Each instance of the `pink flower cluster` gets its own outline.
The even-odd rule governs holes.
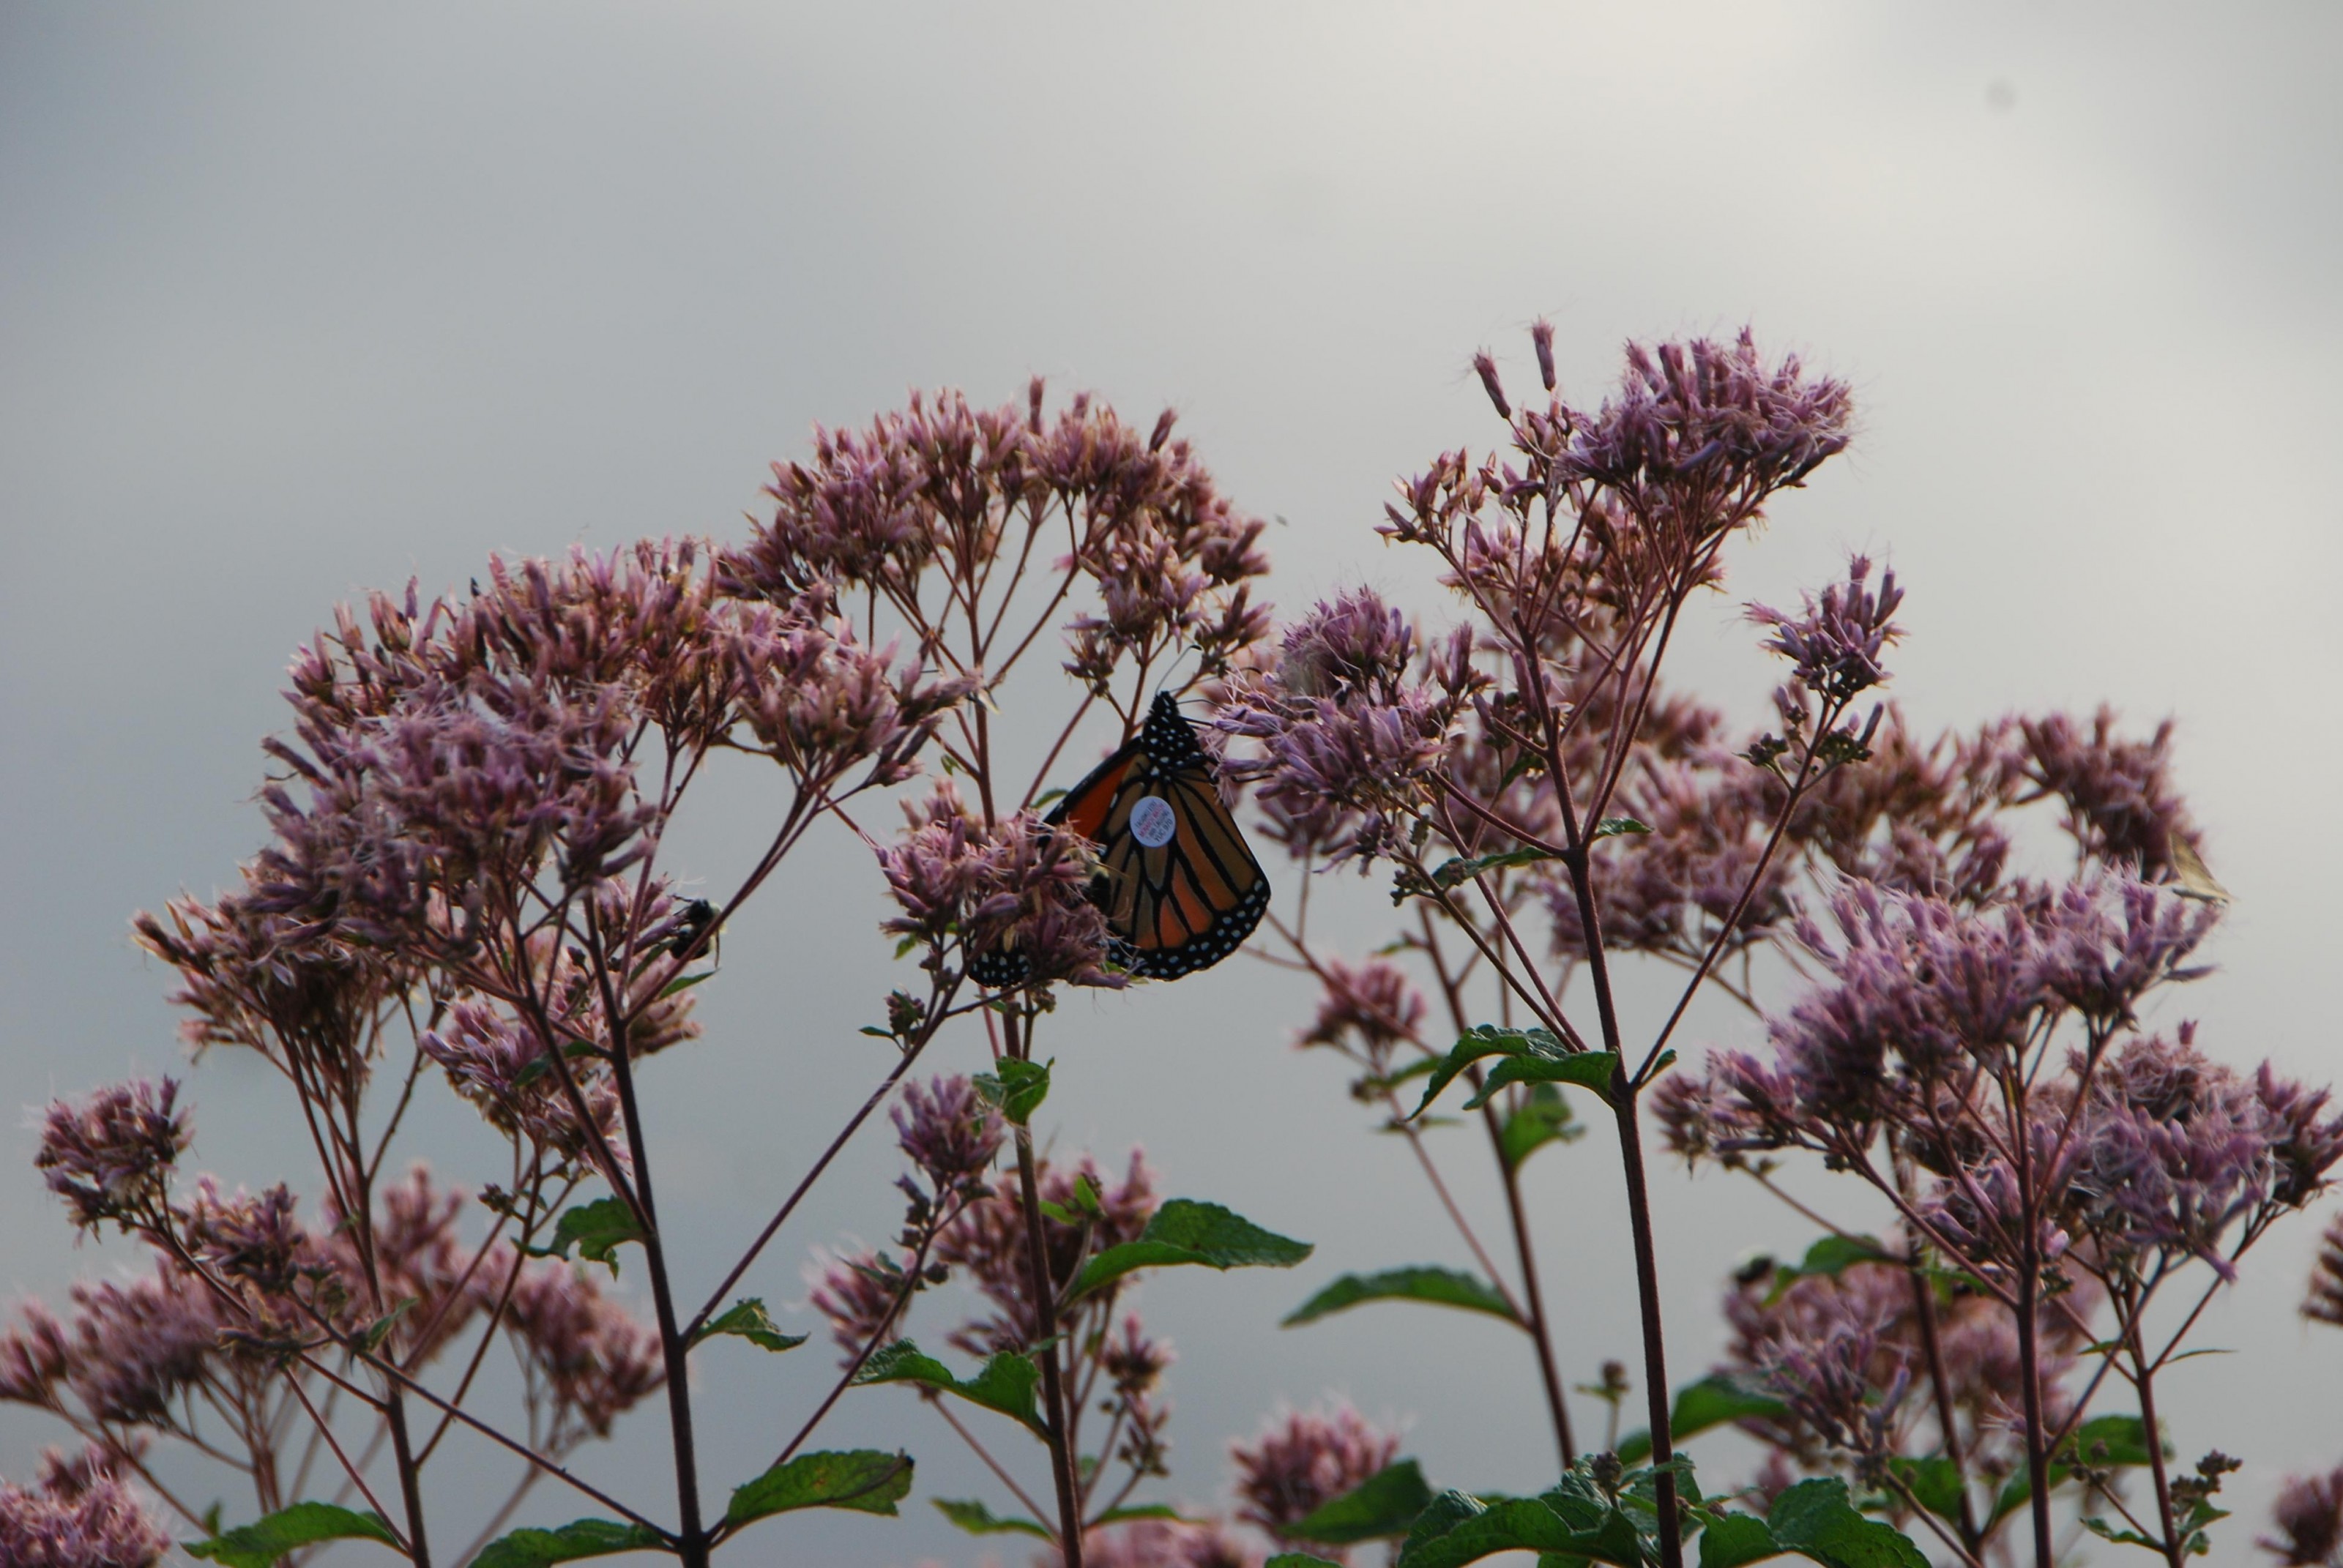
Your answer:
[[[608,1437],[615,1418],[663,1386],[666,1373],[659,1335],[603,1293],[587,1269],[547,1260],[520,1268],[501,1322],[520,1361],[538,1429],[538,1439],[551,1452],[566,1452],[588,1436]],[[498,1285],[512,1271],[513,1253],[507,1248],[493,1249],[482,1275]]]
[[[1807,595],[1802,613],[1795,617],[1761,605],[1751,606],[1750,619],[1775,629],[1765,648],[1790,660],[1799,683],[1827,701],[1843,702],[1886,678],[1879,660],[1886,644],[1902,635],[1890,618],[1904,598],[1891,570],[1885,572],[1875,591],[1867,583],[1871,562],[1860,555],[1851,558],[1846,583],[1826,587],[1818,598]]]
[[[967,1271],[970,1282],[991,1308],[990,1315],[969,1320],[950,1333],[950,1343],[977,1356],[1029,1346],[1039,1337],[1032,1306],[1025,1211],[1017,1185],[1003,1182],[991,1195],[970,1204],[939,1239],[934,1254],[945,1265]],[[1138,1239],[1161,1201],[1155,1172],[1134,1150],[1121,1181],[1108,1179],[1087,1154],[1073,1161],[1040,1161],[1036,1183],[1041,1199],[1064,1210],[1073,1202],[1076,1181],[1086,1180],[1097,1192],[1101,1213],[1086,1226],[1071,1225],[1044,1213],[1041,1226],[1052,1290],[1063,1291],[1091,1252]]]
[[[1238,1472],[1239,1518],[1257,1526],[1282,1542],[1291,1540],[1286,1532],[1323,1504],[1351,1491],[1390,1464],[1397,1454],[1398,1435],[1375,1427],[1348,1405],[1339,1404],[1329,1409],[1283,1412],[1272,1418],[1252,1442],[1232,1442],[1230,1452]]]
[[[1433,775],[1456,742],[1473,695],[1485,683],[1471,661],[1471,639],[1465,633],[1418,651],[1413,628],[1371,591],[1362,588],[1322,604],[1286,631],[1274,665],[1233,671],[1216,725],[1222,732],[1258,743],[1253,755],[1230,757],[1222,765],[1225,778],[1252,783],[1272,837],[1296,854],[1357,859],[1362,869],[1395,848],[1431,800]]]
[[[1941,1449],[1943,1412],[1935,1402],[1914,1275],[1899,1264],[1856,1262],[1835,1273],[1786,1277],[1768,1261],[1738,1275],[1724,1301],[1732,1336],[1722,1373],[1784,1400],[1788,1414],[1743,1423],[1797,1471],[1856,1468],[1875,1478],[1887,1458],[1921,1456]],[[1933,1330],[1964,1459],[1971,1473],[1996,1487],[2025,1465],[2019,1342],[2009,1311],[1981,1291],[1930,1283]],[[2038,1329],[2048,1350],[2042,1371],[2047,1419],[2063,1425],[2074,1408],[2068,1382],[2084,1341],[2076,1322],[2088,1317],[2088,1298],[2069,1303],[2077,1312],[2046,1307]]]
[[[0,1561],[15,1568],[152,1568],[170,1548],[170,1539],[156,1525],[137,1494],[93,1451],[77,1462],[65,1462],[52,1450],[38,1487],[28,1490],[0,1481]]]
[[[989,828],[966,808],[950,782],[945,780],[924,804],[905,803],[909,827],[895,843],[878,849],[880,869],[902,913],[882,928],[926,949],[925,967],[940,975],[953,960],[980,983],[995,987],[1064,983],[1114,988],[1127,983],[1125,975],[1107,964],[1110,937],[1104,916],[1088,895],[1093,869],[1090,848],[1077,834],[1048,825],[1030,810],[1003,818]]]
[[[1387,1070],[1394,1048],[1414,1039],[1427,1010],[1425,1000],[1399,966],[1378,957],[1354,966],[1332,957],[1321,961],[1322,997],[1312,1025],[1298,1036],[1297,1044],[1306,1047],[1331,1046],[1343,1050],[1379,1072]]]
[[[152,1213],[166,1195],[169,1172],[192,1137],[186,1111],[177,1105],[178,1083],[166,1078],[159,1088],[142,1079],[101,1090],[80,1103],[54,1102],[45,1114],[36,1167],[44,1171],[49,1190],[65,1201],[77,1226],[93,1231],[109,1218],[127,1228],[140,1216]]]
[[[956,392],[914,397],[908,409],[882,416],[866,431],[817,430],[811,461],[774,466],[773,519],[721,565],[728,590],[784,600],[817,584],[850,585],[889,601],[916,624],[934,625],[940,612],[920,597],[931,565],[963,597],[1001,560],[1022,561],[1051,518],[1062,518],[1073,545],[1060,568],[1091,579],[1101,605],[1070,623],[1070,672],[1098,689],[1124,660],[1143,666],[1174,645],[1197,649],[1209,672],[1266,632],[1265,613],[1250,603],[1248,581],[1268,568],[1257,544],[1264,525],[1232,509],[1185,441],[1173,439],[1169,412],[1145,436],[1084,394],[1052,419],[1044,416],[1042,383],[1033,382],[1025,407],[975,408]]]

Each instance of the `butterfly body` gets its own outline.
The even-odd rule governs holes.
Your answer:
[[[1170,693],[1159,694],[1141,731],[1067,792],[1044,819],[1087,838],[1098,847],[1099,869],[1090,898],[1104,913],[1111,936],[1111,957],[1117,966],[1136,977],[1169,980],[1210,967],[1237,950],[1256,927],[1269,902],[1270,884],[1220,797],[1212,760]],[[1001,985],[1022,977],[1015,955],[998,951],[980,956],[971,970],[981,984]]]

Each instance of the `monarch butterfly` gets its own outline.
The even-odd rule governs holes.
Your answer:
[[[1112,961],[1136,977],[1171,980],[1210,967],[1234,951],[1253,930],[1270,901],[1270,884],[1218,794],[1211,759],[1169,692],[1159,693],[1140,735],[1114,752],[1066,794],[1044,819],[1091,839],[1099,847],[1101,869],[1089,895],[1107,917]],[[977,956],[970,971],[981,983],[999,987],[1022,978],[1023,964],[1016,954],[998,950]]]

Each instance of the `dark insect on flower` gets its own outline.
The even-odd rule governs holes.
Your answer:
[[[712,962],[720,964],[720,932],[716,929],[718,911],[713,902],[704,899],[695,899],[689,901],[676,918],[675,930],[667,944],[669,952],[679,955],[707,955]]]
[[[1237,950],[1256,927],[1270,900],[1270,886],[1219,793],[1213,764],[1169,691],[1158,694],[1142,731],[1073,787],[1045,819],[1048,826],[1070,828],[1099,846],[1101,869],[1091,887],[1091,898],[1106,915],[1113,961],[1139,978],[1172,979],[1210,967]],[[971,976],[988,987],[1015,984],[1024,976],[1024,961],[1012,947],[980,953],[970,964]]]

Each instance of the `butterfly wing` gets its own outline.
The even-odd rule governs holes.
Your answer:
[[[1101,847],[1101,874],[1091,889],[1116,940],[1115,957],[1131,974],[1169,980],[1209,967],[1236,950],[1256,927],[1269,902],[1269,883],[1217,792],[1210,759],[1169,694],[1160,696],[1142,733],[1070,793],[1051,819],[1079,829]]]
[[[1171,980],[1212,966],[1235,950],[1254,930],[1269,904],[1270,884],[1218,793],[1211,760],[1169,694],[1160,695],[1141,734],[1105,759],[1058,801],[1044,820],[1076,832],[1098,846],[1100,869],[1089,894],[1107,917],[1115,962],[1136,977]],[[1021,983],[1029,972],[1023,956],[1004,945],[973,956],[969,973],[980,984],[996,989]]]

